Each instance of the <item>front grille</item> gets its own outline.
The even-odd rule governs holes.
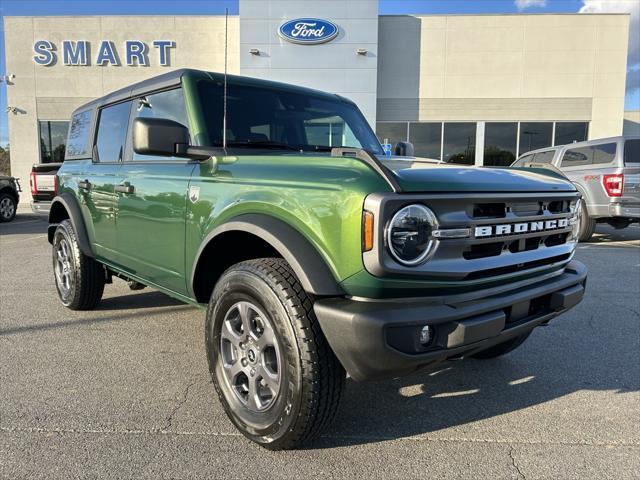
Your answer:
[[[383,222],[376,226],[378,248],[363,254],[366,269],[377,276],[400,275],[438,280],[471,281],[522,272],[545,266],[570,261],[576,244],[568,241],[571,230],[572,205],[579,199],[577,192],[544,192],[540,193],[469,194],[372,194],[365,202],[365,209],[374,213],[375,218]],[[441,230],[469,231],[468,237],[440,238],[437,249],[429,261],[413,267],[398,264],[389,252],[384,236],[388,221],[401,207],[416,203],[424,204],[435,213]]]
[[[564,261],[570,258],[571,254],[563,254],[538,260],[500,267],[476,271],[466,276],[466,279],[470,280],[474,280],[517,272]]]

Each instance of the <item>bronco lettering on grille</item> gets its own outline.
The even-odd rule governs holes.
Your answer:
[[[506,224],[479,226],[475,228],[474,235],[477,238],[496,236],[510,235],[552,230],[563,229],[569,226],[569,218],[560,218],[562,219],[557,219],[542,221],[538,221],[510,224]]]

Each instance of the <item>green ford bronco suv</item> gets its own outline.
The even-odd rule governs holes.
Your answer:
[[[127,280],[133,288],[148,286],[206,310],[205,344],[210,370],[218,396],[233,423],[250,439],[271,449],[293,448],[317,434],[335,415],[347,375],[357,381],[399,377],[453,358],[494,358],[518,347],[537,325],[545,324],[583,299],[587,268],[573,259],[579,225],[579,195],[571,183],[550,170],[479,168],[429,163],[406,157],[386,157],[377,138],[355,104],[340,96],[268,81],[189,70],[179,70],[125,88],[78,108],[72,116],[65,161],[58,173],[57,194],[50,211],[48,237],[52,247],[57,292],[65,307],[81,310],[95,308],[113,275]]]

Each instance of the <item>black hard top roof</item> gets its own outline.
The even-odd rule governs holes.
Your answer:
[[[167,88],[178,85],[184,76],[213,81],[223,81],[225,74],[192,69],[182,68],[144,80],[98,98],[77,108],[74,113],[83,111],[122,101],[142,95],[146,93]],[[227,75],[227,84],[261,87],[266,87],[316,96],[324,96],[334,99],[339,96],[317,90],[279,82],[235,75]]]

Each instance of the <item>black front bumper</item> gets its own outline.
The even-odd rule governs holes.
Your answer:
[[[543,276],[533,283],[519,283],[485,292],[420,299],[398,299],[386,301],[362,301],[345,298],[330,298],[317,300],[314,308],[324,333],[337,356],[351,377],[356,381],[373,380],[402,376],[446,360],[472,354],[527,332],[573,307],[582,300],[586,283],[587,269],[581,262],[572,261],[561,271]],[[420,329],[427,324],[433,326],[435,332],[433,341],[425,347],[418,341]]]

